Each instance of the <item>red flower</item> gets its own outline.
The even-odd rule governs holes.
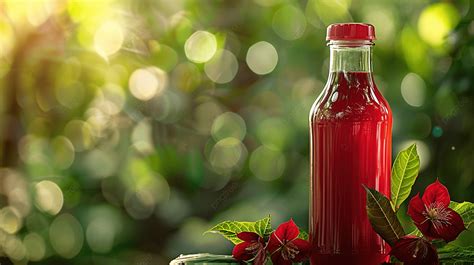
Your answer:
[[[442,239],[448,242],[454,240],[465,229],[463,221],[460,215],[453,210],[449,208],[450,198],[447,188],[437,180],[435,183],[431,184],[426,188],[421,200],[419,194],[418,194],[411,199],[408,208],[408,214],[413,220],[418,229],[427,237],[431,239]]]
[[[413,236],[404,236],[397,241],[394,245],[389,255],[394,255],[398,259],[406,265],[439,265],[437,251],[430,242],[422,238]]]
[[[274,265],[290,265],[294,262],[300,262],[308,258],[310,253],[310,243],[307,241],[298,238],[299,233],[299,229],[291,218],[289,221],[281,224],[271,235],[268,243],[267,248],[271,256],[272,261]]]
[[[235,259],[241,261],[253,261],[253,265],[262,265],[265,263],[266,257],[265,243],[264,239],[257,234],[253,232],[242,232],[237,234],[238,238],[244,241],[236,245],[233,250],[232,254]]]

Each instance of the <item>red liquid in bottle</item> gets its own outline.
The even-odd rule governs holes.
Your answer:
[[[390,190],[391,140],[392,115],[388,104],[375,86],[371,72],[332,72],[325,90],[315,103],[310,116],[311,136],[311,178],[310,239],[313,246],[311,265],[362,264],[366,265],[377,264],[387,261],[389,248],[373,230],[369,222],[366,211],[366,194],[362,184],[375,189],[389,197]]]

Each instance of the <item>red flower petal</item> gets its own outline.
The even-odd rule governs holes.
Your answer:
[[[257,233],[251,232],[240,232],[242,233],[238,233],[237,236],[238,238],[246,242],[258,241],[260,237]]]
[[[266,261],[266,251],[263,247],[262,249],[260,249],[258,253],[253,262],[253,265],[264,265]]]
[[[291,265],[294,263],[290,260],[284,259],[280,252],[278,252],[271,256],[271,258],[273,265]]]
[[[427,220],[429,221],[426,221],[425,230],[419,229],[422,233],[423,235],[429,239],[443,239],[433,225],[432,221],[431,220]],[[418,224],[417,227],[419,227]]]
[[[274,231],[270,236],[269,240],[267,244],[267,249],[270,254],[271,255],[277,251],[282,245],[282,243],[276,236]]]
[[[302,239],[298,239],[298,238],[290,242],[293,244],[298,251],[298,252],[295,257],[292,261],[295,262],[300,262],[305,260],[309,258],[311,250],[311,244],[307,241]]]
[[[428,236],[427,233],[429,233],[431,223],[430,222],[423,213],[426,209],[424,204],[422,200],[419,196],[419,194],[416,194],[410,201],[408,207],[408,214],[413,220],[415,224],[418,228],[423,234]]]
[[[289,221],[280,225],[271,235],[266,248],[270,254],[272,261],[274,265],[290,265],[294,262],[299,262],[309,258],[311,247],[310,242],[297,238],[299,234],[299,229],[291,218]]]
[[[425,205],[429,206],[434,203],[439,203],[445,207],[448,207],[450,202],[450,196],[447,188],[443,185],[437,180],[435,182],[431,184],[426,188],[422,198]]]
[[[276,235],[282,242],[286,240],[286,241],[290,241],[298,237],[299,233],[299,229],[292,219],[288,220],[290,221],[280,224],[274,233],[276,234]]]
[[[255,243],[247,242],[243,242],[234,246],[232,253],[232,256],[237,260],[242,261],[246,261],[251,259],[255,256],[254,255],[251,251],[248,251],[248,248]]]
[[[421,238],[412,236],[406,236],[399,239],[394,245],[390,253],[396,257],[406,265],[437,265],[439,264],[437,252],[431,243]]]
[[[455,240],[461,232],[465,230],[464,222],[463,222],[462,218],[458,213],[453,210],[449,208],[446,208],[445,211],[447,211],[448,215],[448,219],[447,224],[442,224],[437,226],[433,226],[439,236],[438,238],[441,238],[447,242],[449,242]]]

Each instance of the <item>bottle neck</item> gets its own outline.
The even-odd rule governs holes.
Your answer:
[[[361,72],[372,73],[372,49],[373,43],[369,41],[332,41],[329,43],[330,49],[330,73],[339,72]]]

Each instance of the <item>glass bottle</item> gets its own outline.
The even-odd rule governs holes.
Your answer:
[[[389,106],[375,84],[372,72],[372,49],[376,31],[372,25],[359,23],[331,24],[327,30],[327,38],[330,48],[330,71],[327,83],[321,94],[315,102],[310,113],[311,157],[310,204],[310,238],[313,248],[311,260],[312,265],[362,264],[366,265],[379,264],[387,260],[389,247],[372,229],[366,213],[366,194],[362,184],[375,189],[388,196],[390,195],[391,135],[392,125],[392,114]]]

